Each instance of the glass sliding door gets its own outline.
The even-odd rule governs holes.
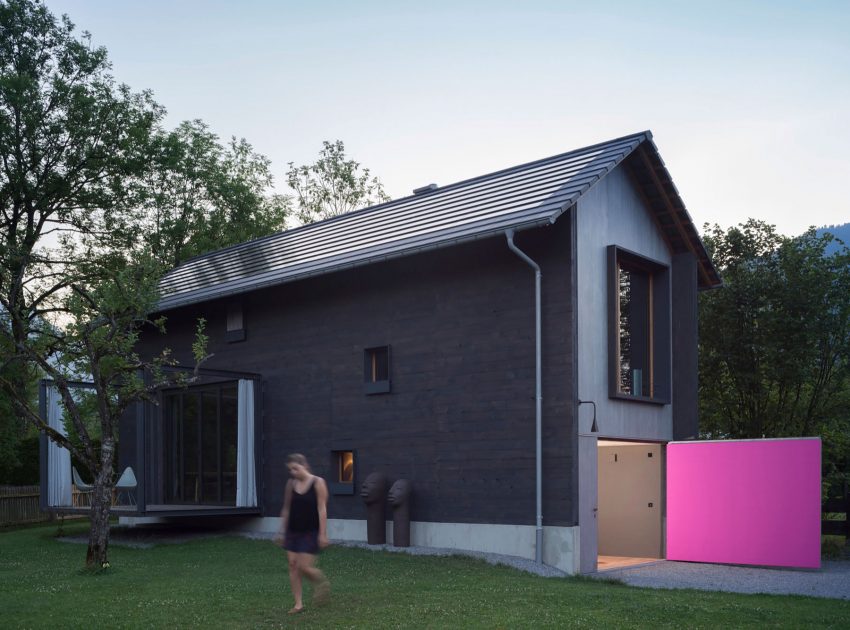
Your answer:
[[[181,396],[171,395],[166,394],[163,399],[162,407],[163,411],[163,427],[162,425],[164,450],[163,465],[163,496],[166,503],[172,503],[182,501],[182,471],[181,467],[183,446],[182,441],[182,405],[183,401]]]
[[[165,502],[169,504],[192,504],[231,505],[235,503],[236,454],[237,450],[237,383],[229,382],[166,392],[163,394],[164,472],[163,486]]]
[[[201,495],[205,502],[221,503],[221,478],[220,443],[219,392],[204,392],[200,396],[202,415],[201,413],[202,422],[200,458],[201,462]]]
[[[199,413],[198,396],[193,394],[183,394],[182,416],[181,418],[183,447],[182,452],[182,498],[185,502],[194,503],[199,503],[200,496],[199,479],[199,441],[200,435],[199,426]]]
[[[221,445],[222,477],[221,486],[223,503],[230,505],[235,504],[236,498],[237,458],[238,415],[238,397],[237,388],[235,384],[230,388],[222,388],[221,393],[221,417],[227,420],[221,423]]]

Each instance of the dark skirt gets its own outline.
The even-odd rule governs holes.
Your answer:
[[[318,543],[318,531],[297,532],[287,531],[284,542],[284,549],[291,552],[298,553],[305,553],[313,555],[317,555],[320,550]]]

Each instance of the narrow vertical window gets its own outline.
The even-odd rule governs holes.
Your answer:
[[[356,470],[356,459],[354,450],[334,450],[332,453],[332,473],[328,480],[331,493],[336,494],[354,494],[354,490]]]
[[[226,319],[226,342],[235,342],[242,341],[246,339],[243,311],[241,304],[231,304],[227,306]]]
[[[387,393],[391,390],[390,381],[390,350],[389,346],[382,346],[380,347],[369,348],[364,351],[364,390],[366,394],[372,394]]]
[[[336,481],[340,483],[353,483],[354,477],[354,458],[353,451],[336,451]]]
[[[609,394],[611,398],[632,399],[662,403],[669,403],[670,379],[670,349],[669,268],[662,264],[610,245],[608,252],[609,266],[609,321],[610,325],[609,344]]]
[[[619,261],[617,268],[618,273],[619,375],[619,393],[629,395],[653,397],[653,376],[651,367],[653,362],[652,331],[651,327],[652,313],[652,276],[635,268],[631,268]]]

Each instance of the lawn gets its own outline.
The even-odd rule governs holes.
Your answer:
[[[694,591],[658,591],[577,578],[545,579],[463,557],[419,557],[338,547],[326,551],[319,562],[333,584],[333,597],[328,605],[308,609],[294,618],[284,614],[291,605],[285,560],[281,551],[268,542],[231,537],[207,538],[179,545],[162,545],[149,549],[111,548],[111,569],[96,575],[80,571],[86,547],[54,540],[56,526],[42,526],[0,532],[0,624],[5,628],[181,627],[228,628],[279,627],[451,627],[513,628],[518,627],[728,627],[732,626],[785,627],[850,627],[850,602],[792,596],[743,595]],[[66,526],[66,533],[83,533],[85,522]]]

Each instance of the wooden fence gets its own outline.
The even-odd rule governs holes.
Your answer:
[[[843,490],[843,496],[829,499],[823,504],[822,513],[844,514],[845,520],[822,520],[822,534],[842,536],[846,538],[850,538],[850,486],[845,484]]]
[[[39,485],[33,486],[0,486],[0,526],[5,526],[15,524],[30,523],[51,520],[52,514],[40,511],[39,502]]]
[[[0,486],[0,527],[12,525],[52,521],[57,517],[53,511],[41,512],[40,507],[40,485],[32,486]],[[72,486],[72,505],[82,505],[82,493],[78,492],[76,486]],[[65,515],[61,518],[84,518],[84,515]]]

